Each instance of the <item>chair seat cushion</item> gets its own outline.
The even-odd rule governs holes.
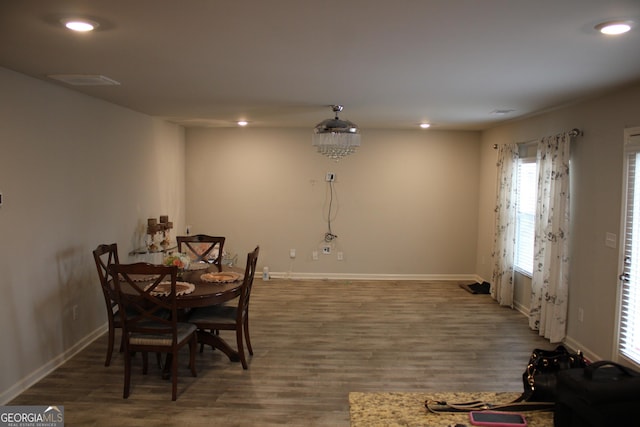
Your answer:
[[[200,325],[211,324],[235,324],[237,313],[237,306],[217,305],[215,306],[203,307],[194,309],[190,314],[188,321],[192,323]]]
[[[134,345],[167,346],[172,346],[172,334],[158,334],[136,333],[132,333],[129,338],[129,342]],[[179,343],[183,341],[196,331],[196,326],[190,323],[177,322],[177,342]],[[162,327],[166,327],[166,325],[162,325]]]

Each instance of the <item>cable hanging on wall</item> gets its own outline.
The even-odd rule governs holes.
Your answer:
[[[324,241],[328,243],[333,241],[339,236],[333,234],[331,226],[331,220],[333,207],[334,191],[334,175],[331,173],[331,177],[327,176],[327,179],[329,187],[329,207],[327,217],[328,230],[324,236]]]

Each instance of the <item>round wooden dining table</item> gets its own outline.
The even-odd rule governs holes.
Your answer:
[[[182,273],[178,281],[192,283],[195,287],[192,293],[176,296],[178,308],[187,316],[190,309],[221,304],[239,297],[243,281],[243,276],[244,270],[234,268],[224,269],[223,272],[229,272],[236,273],[237,278],[233,281],[221,282],[212,282],[201,279],[201,276],[206,273],[218,273],[217,267],[211,263],[206,268],[198,269],[190,269]],[[236,362],[240,361],[237,350],[230,347],[226,341],[213,331],[198,330],[198,343],[209,345],[222,351],[231,361]],[[197,264],[190,267],[192,268],[201,266]]]
[[[181,284],[183,288],[192,288],[187,292],[183,290],[177,292],[176,299],[178,311],[178,320],[188,322],[189,311],[196,308],[217,305],[227,302],[239,297],[243,283],[243,270],[236,268],[229,268],[219,272],[217,266],[210,264],[199,263],[191,266],[188,270],[181,272],[176,281],[176,285]],[[240,362],[238,351],[234,349],[215,331],[197,329],[197,338],[199,343],[211,346],[220,350],[233,362]],[[163,371],[163,378],[169,378],[169,368],[171,364],[171,354],[168,353]],[[132,279],[142,285],[146,282],[151,282],[153,277],[140,276]],[[230,277],[218,278],[208,277],[208,280],[203,279],[203,275],[223,275],[230,272]],[[126,282],[122,288],[125,293],[133,291]]]

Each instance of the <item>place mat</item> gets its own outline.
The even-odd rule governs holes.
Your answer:
[[[216,273],[205,273],[200,276],[201,280],[208,282],[215,283],[228,283],[238,281],[243,279],[244,277],[242,274],[234,272],[220,272]]]
[[[185,282],[176,282],[176,296],[191,294],[195,289],[195,285],[191,283]],[[157,287],[151,293],[152,295],[157,296],[168,296],[171,291],[171,282],[165,281],[159,283]],[[144,288],[146,289],[150,288],[151,284]]]
[[[187,269],[187,270],[194,271],[200,270],[207,269],[211,264],[203,262],[197,262],[195,263],[190,263]]]

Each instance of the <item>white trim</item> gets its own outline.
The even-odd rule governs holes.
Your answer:
[[[284,272],[270,272],[268,277],[282,279],[317,279],[350,280],[410,280],[433,281],[468,281],[483,282],[482,278],[475,274],[454,274],[450,275],[444,274],[379,274],[323,273]]]
[[[513,308],[522,314],[527,317],[529,317],[530,312],[530,308],[529,307],[522,304],[521,303],[514,300],[514,306]]]
[[[106,323],[93,331],[63,353],[59,355],[28,375],[0,394],[0,405],[5,405],[26,390],[44,378],[56,369],[68,361],[102,335],[108,330],[108,324]]]
[[[563,341],[566,346],[574,351],[580,350],[587,359],[591,361],[596,361],[605,359],[609,359],[606,357],[602,357],[598,355],[594,352],[588,348],[584,346],[579,342],[567,336]]]

